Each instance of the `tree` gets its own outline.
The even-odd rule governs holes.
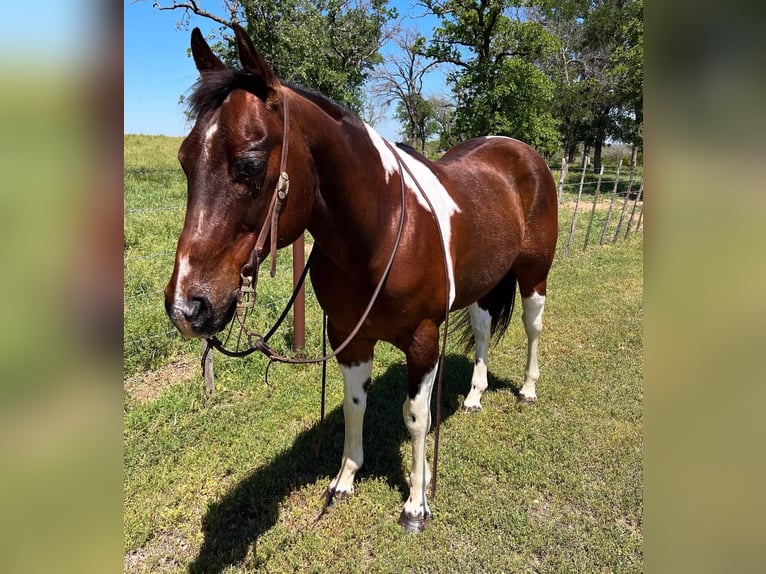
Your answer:
[[[545,68],[554,81],[554,113],[559,122],[566,157],[571,161],[577,144],[582,142],[586,152],[592,145],[594,152],[593,170],[600,170],[602,145],[610,138],[640,145],[643,119],[642,107],[643,103],[643,0],[540,0],[530,15],[554,35],[558,47],[553,58],[547,61]]]
[[[282,79],[322,93],[361,113],[364,101],[363,85],[373,67],[382,60],[379,50],[390,32],[386,25],[396,15],[396,11],[387,7],[388,0],[221,0],[218,4],[221,13],[204,9],[195,0],[166,2],[156,0],[152,3],[158,10],[179,10],[182,14],[179,26],[187,25],[191,13],[222,24],[214,48],[229,64],[236,62],[235,45],[228,29],[231,22],[238,22],[246,28],[256,47],[271,65]]]
[[[432,96],[430,100],[433,111],[432,121],[433,123],[433,129],[432,134],[438,134],[439,138],[436,147],[436,151],[443,151],[452,147],[458,143],[455,133],[454,119],[455,113],[455,105],[453,101],[448,98],[440,96]]]
[[[434,60],[429,60],[424,55],[426,38],[413,30],[404,30],[395,39],[398,52],[385,59],[385,63],[378,66],[372,75],[374,84],[372,92],[388,106],[396,101],[395,116],[402,126],[402,135],[409,145],[416,146],[419,139],[421,143],[421,149],[424,149],[426,125],[433,114],[432,108],[423,94],[423,82],[426,74],[439,63]]]
[[[452,84],[456,102],[454,126],[459,139],[489,134],[506,135],[522,139],[545,153],[553,152],[559,145],[559,137],[552,113],[553,83],[543,70],[541,63],[553,45],[550,35],[543,27],[525,16],[524,2],[520,0],[421,0],[422,4],[442,21],[430,45],[429,54],[438,61],[452,64],[455,68],[447,80]]]
[[[635,0],[626,4],[617,45],[611,57],[610,81],[615,85],[617,99],[623,111],[618,118],[616,122],[619,128],[619,136],[621,140],[630,143],[636,148],[642,147],[643,143],[643,0]]]

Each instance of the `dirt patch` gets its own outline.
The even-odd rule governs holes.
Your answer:
[[[581,200],[579,205],[578,210],[581,214],[584,209],[591,210],[593,206],[593,202],[592,197],[589,201],[585,199]],[[560,203],[560,207],[573,211],[577,201],[571,200]],[[609,206],[609,201],[604,202],[600,200],[596,205],[596,211],[604,211],[608,210]],[[615,201],[615,205],[617,205],[617,201]]]
[[[131,402],[139,404],[144,404],[155,399],[163,392],[174,384],[187,383],[201,376],[201,372],[198,358],[186,357],[174,361],[156,371],[150,371],[129,377],[124,383],[124,388],[128,395]]]
[[[162,534],[147,545],[124,555],[124,573],[135,574],[149,572],[153,573],[177,571],[184,563],[192,560],[198,548],[178,535],[170,534]]]

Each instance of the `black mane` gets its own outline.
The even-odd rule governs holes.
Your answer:
[[[193,91],[187,100],[190,117],[196,118],[220,107],[227,96],[236,89],[242,89],[263,97],[266,95],[266,88],[263,82],[251,75],[239,70],[221,69],[203,73],[198,81],[193,87]]]
[[[193,119],[220,107],[227,96],[236,89],[243,89],[263,99],[267,97],[267,87],[260,79],[244,71],[233,69],[222,69],[203,73],[198,82],[194,85],[193,90],[187,101],[189,113]],[[337,121],[348,120],[360,121],[351,110],[324,95],[284,81],[284,85],[315,104]]]

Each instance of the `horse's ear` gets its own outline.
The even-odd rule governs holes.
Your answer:
[[[267,88],[275,91],[279,90],[281,84],[271,68],[257,51],[246,31],[239,24],[233,23],[232,27],[235,33],[237,49],[240,61],[244,70],[263,81]]]
[[[213,52],[204,38],[199,28],[194,28],[191,37],[191,48],[196,67],[200,73],[209,71],[226,69],[225,65]]]

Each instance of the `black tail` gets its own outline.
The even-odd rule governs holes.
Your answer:
[[[491,342],[494,346],[499,342],[509,325],[513,312],[515,304],[517,280],[514,272],[510,270],[503,278],[486,296],[481,299],[481,307],[487,309],[491,316]],[[462,310],[454,322],[453,332],[457,332],[460,343],[466,352],[472,351],[475,342],[467,308]]]

